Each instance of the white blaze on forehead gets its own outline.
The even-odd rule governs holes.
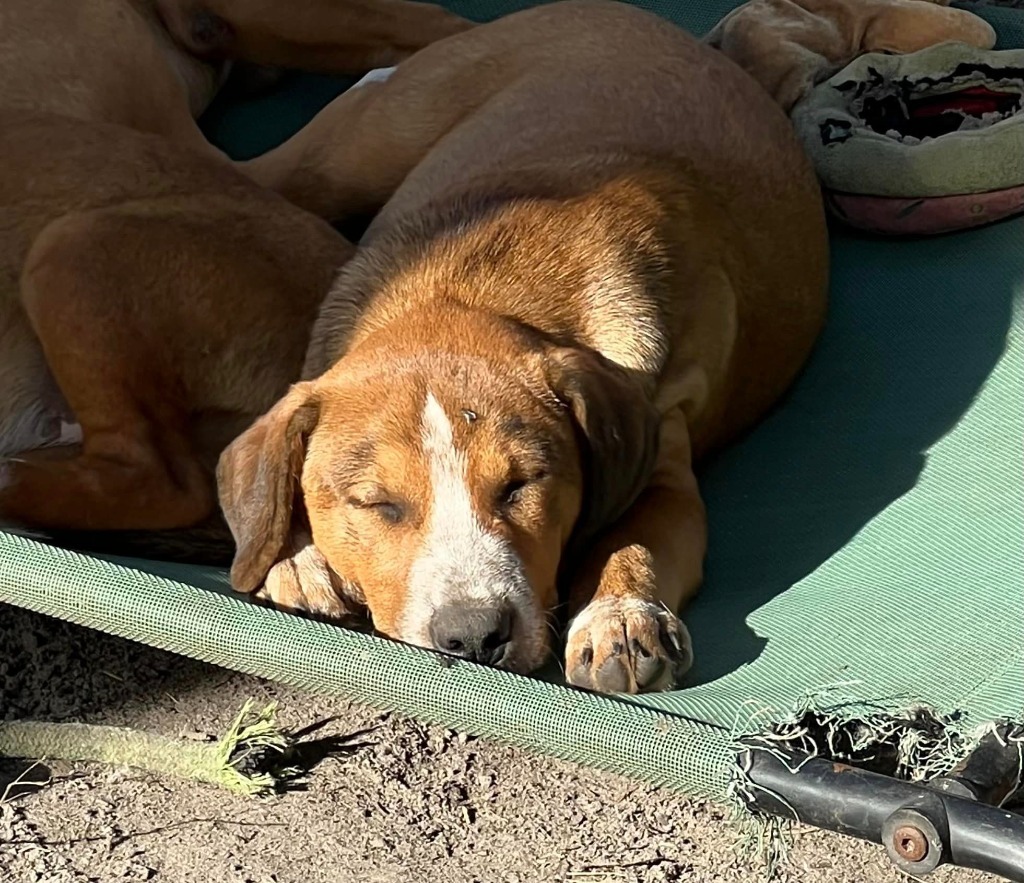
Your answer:
[[[475,511],[467,482],[466,456],[456,448],[452,424],[438,400],[429,392],[422,415],[421,438],[424,454],[428,464],[430,484],[430,513],[426,536],[409,578],[414,598],[430,599],[432,608],[456,600],[473,600],[479,602],[500,601],[510,588],[509,582],[519,563],[514,552],[504,540],[485,531]]]
[[[446,477],[451,471],[465,471],[460,462],[463,459],[455,447],[453,429],[452,425],[442,406],[432,393],[428,393],[422,416],[421,435],[424,451],[429,458],[432,480],[438,472]]]
[[[421,419],[421,440],[423,453],[428,464],[430,485],[430,513],[422,545],[410,571],[408,599],[402,622],[402,637],[414,643],[430,646],[429,624],[434,611],[448,605],[487,606],[507,604],[515,610],[529,641],[537,628],[543,628],[543,614],[537,610],[518,555],[507,541],[485,529],[475,510],[467,482],[466,456],[456,446],[452,424],[443,407],[433,394],[428,393]]]

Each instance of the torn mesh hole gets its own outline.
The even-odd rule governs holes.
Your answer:
[[[960,714],[940,715],[925,707],[913,707],[901,713],[881,712],[843,717],[841,712],[810,710],[774,725],[762,733],[743,738],[744,747],[770,751],[781,757],[823,758],[906,781],[922,783],[947,774],[971,754],[983,737],[993,733],[1002,733],[1001,739],[1015,748],[1020,758],[1016,787],[1003,805],[1024,805],[1024,725],[998,722],[964,732],[959,728]]]
[[[889,79],[872,66],[863,80],[852,80],[838,85],[836,89],[847,94],[851,110],[867,128],[901,142],[912,144],[956,132],[985,128],[1016,115],[1024,105],[1024,67],[995,68],[989,65],[963,63],[946,76],[923,76]]]
[[[738,833],[735,849],[745,860],[763,863],[771,879],[787,865],[793,824],[790,819],[748,812],[757,785],[748,774],[751,752],[768,750],[798,773],[800,766],[813,758],[823,758],[906,781],[921,783],[949,774],[975,750],[983,739],[993,734],[1018,757],[1016,785],[1002,802],[1003,807],[1019,811],[1024,807],[1024,722],[995,721],[968,729],[962,728],[962,714],[942,715],[920,704],[899,712],[867,709],[864,704],[841,703],[829,705],[826,698],[832,690],[806,697],[792,715],[752,733],[750,728],[772,710],[766,707],[752,713],[744,725],[738,720],[732,736],[738,757],[727,791]],[[782,794],[773,795],[781,804],[788,805]]]

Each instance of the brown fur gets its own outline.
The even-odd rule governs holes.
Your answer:
[[[365,604],[379,630],[405,641],[438,645],[428,632],[448,599],[515,598],[520,571],[532,592],[531,604],[521,603],[502,666],[525,671],[540,663],[549,644],[544,619],[556,603],[556,581],[567,577],[576,618],[569,634],[565,671],[572,683],[603,690],[651,690],[670,685],[689,663],[688,638],[675,613],[701,583],[706,521],[691,462],[751,425],[779,398],[803,363],[823,321],[827,275],[827,236],[815,177],[779,109],[739,67],[659,18],[621,4],[572,0],[523,12],[427,48],[400,65],[391,79],[340,97],[289,143],[247,166],[248,173],[325,216],[374,210],[397,186],[323,304],[300,385],[220,459],[220,498],[240,547],[233,571],[237,587],[248,591],[270,572],[262,594],[283,607],[324,611],[322,585],[335,586],[337,616]],[[320,560],[314,600],[301,579],[275,580],[272,572],[287,563],[294,536]],[[473,519],[455,505],[465,492]]]
[[[312,321],[333,274],[350,256],[353,248],[326,223],[253,184],[205,141],[194,121],[221,83],[232,57],[297,67],[312,48],[318,68],[340,71],[399,60],[426,43],[470,26],[437,7],[397,0],[302,0],[300,11],[256,0],[217,0],[213,5],[167,0],[59,0],[6,0],[0,12],[0,388],[0,522],[45,529],[168,529],[201,523],[217,511],[212,469],[223,446],[276,400],[299,373]],[[230,36],[199,59],[175,41],[204,30]],[[81,446],[70,446],[73,423],[81,427]],[[60,444],[60,457],[35,450]],[[162,18],[186,33],[169,34]]]

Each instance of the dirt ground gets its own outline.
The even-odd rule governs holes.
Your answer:
[[[279,701],[281,722],[294,732],[318,724],[308,756],[312,769],[284,796],[261,800],[233,796],[214,788],[125,769],[55,763],[31,771],[27,778],[45,780],[43,787],[0,801],[0,882],[5,883],[73,883],[152,880],[161,883],[400,883],[429,878],[441,883],[646,883],[763,879],[763,874],[733,854],[734,833],[720,808],[609,775],[245,677],[0,605],[0,719],[82,720],[132,726],[190,739],[223,732],[246,698]],[[879,847],[808,829],[798,831],[785,880],[827,883],[872,883],[899,879]],[[944,870],[934,880],[979,883],[994,880],[981,874]],[[0,794],[27,764],[0,760]]]

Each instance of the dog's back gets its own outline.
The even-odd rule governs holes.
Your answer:
[[[189,304],[190,314],[167,318],[176,326],[194,326],[191,334],[181,337],[170,325],[163,346],[172,357],[177,346],[190,347],[193,335],[207,333],[206,348],[236,346],[228,339],[238,315],[229,308],[232,296],[253,313],[249,334],[266,322],[266,332],[253,342],[251,358],[231,360],[214,376],[188,352],[181,352],[181,379],[196,413],[231,409],[239,400],[250,400],[250,418],[270,405],[280,390],[280,381],[262,378],[258,364],[275,376],[281,367],[263,353],[282,317],[308,324],[335,266],[348,256],[350,247],[329,225],[258,187],[225,163],[174,146],[163,138],[104,123],[86,122],[52,114],[0,111],[0,157],[6,168],[32,171],[0,175],[0,205],[6,206],[0,232],[0,387],[6,391],[0,406],[0,455],[56,442],[60,433],[59,418],[70,419],[45,367],[39,344],[22,311],[19,279],[47,230],[88,218],[125,217],[151,229],[154,240],[166,244],[167,270],[182,281],[194,273],[212,272],[180,261],[175,254],[180,225],[208,230],[209,261],[235,267],[236,280],[227,280],[208,318],[200,301]],[[266,303],[265,315],[245,303],[247,282],[256,270],[281,276],[279,304]],[[280,330],[275,356],[298,367],[304,345],[305,333]],[[138,267],[134,279],[111,280],[111,286],[140,286],[140,297],[153,268]],[[153,314],[166,310],[169,304],[154,302],[146,306]],[[93,269],[85,258],[78,271],[87,277]],[[293,266],[282,264],[291,254],[304,257]],[[244,342],[248,335],[233,335]]]
[[[729,338],[729,326],[742,329],[721,370],[709,365],[711,397],[726,410],[713,416],[715,441],[724,440],[756,419],[782,392],[805,359],[823,318],[828,249],[816,178],[784,115],[748,74],[671,23],[623,3],[570,0],[515,15],[486,26],[486,40],[451,40],[425,49],[404,64],[366,105],[360,124],[381,134],[366,139],[381,153],[399,156],[443,119],[445,127],[370,226],[361,243],[372,251],[385,238],[425,243],[435,239],[447,213],[458,236],[480,245],[496,232],[478,220],[500,203],[501,225],[536,258],[519,260],[516,268],[536,267],[531,304],[589,318],[590,328],[573,330],[598,350],[641,373],[675,375],[687,361],[713,363],[715,356],[697,352],[703,341]],[[612,271],[643,235],[658,238],[678,268],[678,280],[663,293],[652,287],[634,297],[618,290],[604,307],[590,303],[591,289],[541,293],[543,240],[563,242],[563,257]],[[616,358],[630,315],[658,327],[677,358],[676,366]],[[312,376],[340,354],[328,352],[306,364]],[[723,275],[721,300],[709,296],[716,274]],[[694,427],[696,447],[704,448],[703,426]],[[592,332],[604,322],[607,332],[598,341]],[[345,279],[358,276],[358,260]],[[417,297],[412,284],[402,297]]]

